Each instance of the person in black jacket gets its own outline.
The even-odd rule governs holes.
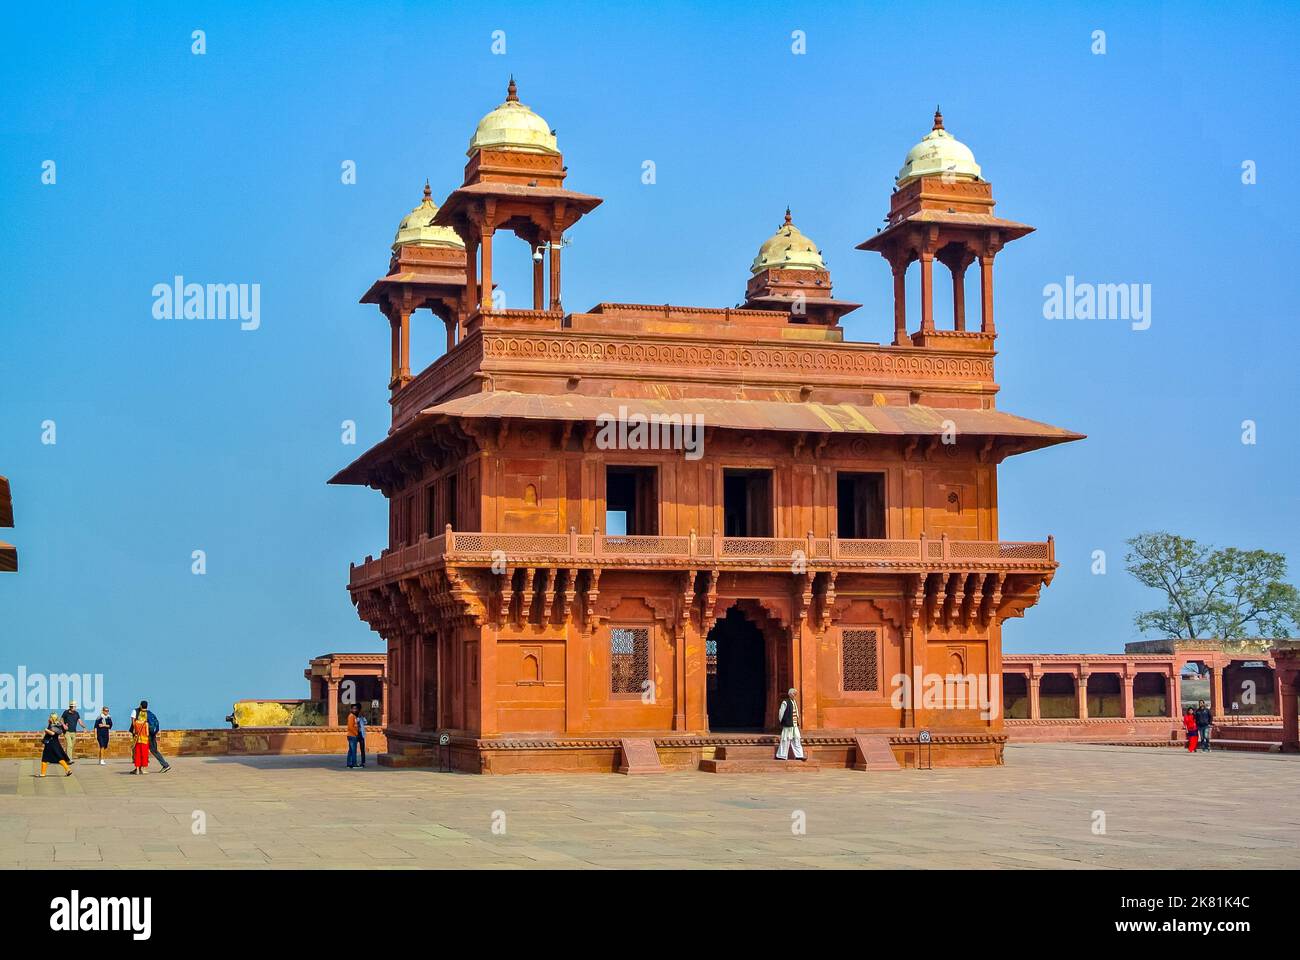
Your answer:
[[[1198,750],[1208,752],[1210,748],[1210,733],[1213,719],[1211,710],[1207,706],[1204,700],[1200,700],[1194,714],[1198,731]]]
[[[64,769],[65,775],[70,776],[72,772],[70,768],[68,756],[62,742],[66,729],[57,714],[51,713],[44,731],[42,741],[43,750],[41,756],[39,777],[45,777],[47,768],[49,763],[56,763]]]

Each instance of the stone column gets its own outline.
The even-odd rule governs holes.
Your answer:
[[[338,706],[339,680],[331,677],[327,680],[326,720],[327,726],[334,727],[339,725]]]
[[[1282,751],[1288,753],[1300,753],[1300,712],[1297,705],[1297,683],[1300,683],[1300,673],[1290,666],[1284,673],[1279,669],[1281,694],[1281,700],[1279,709],[1282,719]]]
[[[905,283],[907,263],[891,262],[894,285],[894,345],[906,345],[908,341],[906,327],[906,288]]]
[[[923,252],[920,254],[921,270],[921,331],[926,332],[934,331],[933,308],[933,253]]]
[[[481,261],[480,308],[482,312],[489,312],[492,307],[492,241],[493,233],[491,227],[487,226],[484,231],[481,243]]]
[[[1173,672],[1167,679],[1167,714],[1170,718],[1177,719],[1181,716],[1181,702],[1180,669],[1175,665]]]
[[[993,253],[980,255],[981,279],[981,331],[986,334],[995,334],[993,308]]]
[[[553,312],[562,310],[561,301],[561,257],[562,233],[552,233],[548,251],[550,270],[550,308]]]
[[[1225,714],[1223,698],[1224,682],[1224,668],[1222,662],[1216,659],[1211,665],[1210,709],[1213,717],[1217,719]]]
[[[1087,684],[1089,672],[1080,669],[1076,677],[1076,694],[1078,706],[1077,717],[1081,720],[1088,720],[1087,693]]]
[[[963,264],[952,268],[953,288],[954,330],[964,331],[966,327],[965,322],[964,277],[967,265]]]
[[[386,728],[388,726],[389,708],[389,683],[386,671],[381,677],[381,725]]]
[[[531,254],[534,258],[533,263],[533,309],[539,311],[544,310],[544,262],[537,254],[537,247],[541,245],[540,242],[535,242]]]
[[[807,617],[798,621],[796,628],[792,633],[797,635],[796,653],[802,662],[800,672],[800,682],[796,684],[800,692],[801,715],[807,729],[819,729],[822,725],[819,718],[818,689],[816,671],[816,641],[815,632]],[[777,690],[778,697],[784,696],[784,691]],[[774,717],[768,722],[774,722]]]
[[[1029,683],[1029,717],[1032,721],[1041,719],[1040,685],[1042,674],[1032,673],[1028,677]]]
[[[459,338],[463,338],[465,331],[463,324],[473,312],[478,299],[477,263],[478,251],[478,242],[473,239],[467,239],[465,243],[466,255],[466,288],[464,294],[464,301],[465,307],[462,313],[461,322],[462,326],[459,332]]]
[[[401,364],[401,337],[399,315],[395,310],[389,310],[391,359],[390,370],[390,388],[395,388],[399,383]]]
[[[1134,691],[1135,676],[1126,673],[1121,677],[1123,688],[1123,716],[1128,719],[1135,719]]]

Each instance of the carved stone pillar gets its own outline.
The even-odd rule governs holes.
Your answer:
[[[553,312],[562,310],[561,301],[561,257],[562,233],[556,232],[551,235],[548,251],[550,270],[550,308]]]
[[[981,279],[981,331],[986,334],[995,334],[993,306],[993,265],[994,255],[990,253],[980,255]]]
[[[907,261],[893,260],[891,264],[894,284],[894,345],[906,345],[908,341],[906,327],[906,279]]]
[[[326,726],[335,727],[339,725],[338,707],[339,681],[332,677],[327,680],[326,707]]]
[[[920,256],[921,270],[921,331],[930,332],[934,330],[933,307],[933,267],[934,255],[930,252],[922,252]]]

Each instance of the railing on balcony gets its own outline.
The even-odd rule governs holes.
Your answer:
[[[923,567],[933,564],[956,563],[1009,567],[1054,563],[1054,539],[1036,542],[951,540],[947,537],[885,540],[843,539],[836,537],[771,538],[708,536],[637,536],[569,533],[551,534],[458,532],[448,529],[442,536],[423,538],[415,544],[387,552],[352,568],[352,583],[384,580],[443,559],[471,564],[505,563],[511,566],[557,564],[617,566],[626,561],[642,566],[659,561],[682,567],[695,562],[747,562],[768,567],[803,562],[876,562]]]

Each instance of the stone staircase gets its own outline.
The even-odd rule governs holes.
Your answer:
[[[803,761],[774,759],[775,745],[770,744],[718,746],[712,759],[701,759],[699,771],[720,774],[755,773],[797,774],[818,772],[820,768],[816,760],[810,759]]]
[[[392,749],[377,756],[377,761],[380,766],[400,768],[413,767],[428,767],[436,765],[435,748],[431,747],[406,745],[397,750]]]
[[[1280,725],[1216,724],[1212,730],[1211,739],[1211,750],[1221,750],[1263,752],[1278,752],[1281,748],[1282,731]]]

